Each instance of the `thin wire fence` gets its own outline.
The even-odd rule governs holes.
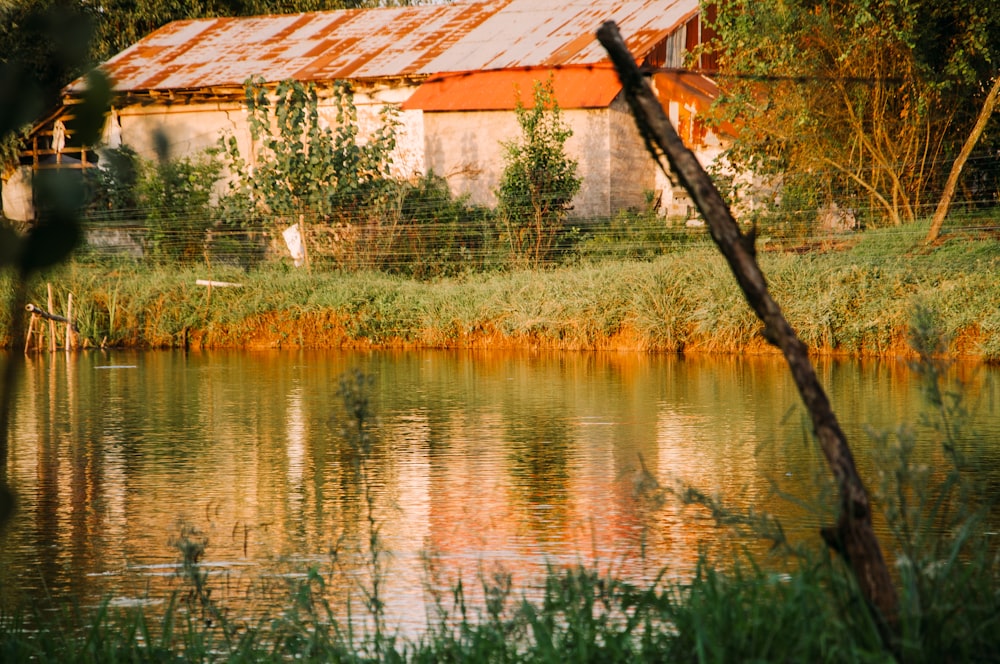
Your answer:
[[[429,209],[426,215],[406,218],[365,214],[339,218],[335,223],[316,215],[301,214],[300,219],[254,220],[236,224],[206,215],[172,210],[158,214],[167,221],[152,229],[148,224],[92,217],[86,221],[87,241],[78,254],[80,260],[110,263],[128,261],[164,264],[200,264],[248,269],[271,263],[294,263],[293,254],[282,233],[292,225],[305,232],[305,256],[298,262],[309,264],[310,269],[351,271],[374,270],[426,278],[496,270],[525,264],[514,253],[504,226],[492,217],[440,220]],[[666,218],[655,214],[632,213],[601,219],[570,218],[559,231],[551,249],[531,266],[546,267],[602,260],[644,260],[698,246],[710,246],[711,238],[697,219]],[[864,231],[860,228],[834,228],[803,220],[820,218],[821,210],[810,210],[775,224],[773,230],[763,223],[756,233],[759,251],[832,248],[854,244]],[[950,215],[943,233],[991,234],[1000,237],[1000,207],[982,211],[957,210]],[[926,224],[905,224],[879,230],[884,238],[897,237],[901,243],[917,243],[926,232]]]
[[[94,180],[97,204],[117,209],[91,210],[87,219],[88,242],[79,257],[94,261],[145,261],[231,265],[244,268],[293,260],[283,232],[294,226],[303,237],[305,253],[300,262],[321,270],[377,270],[424,278],[521,266],[546,267],[590,260],[615,259],[647,259],[711,241],[678,185],[671,187],[679,197],[671,202],[671,190],[649,193],[651,207],[665,197],[669,212],[688,211],[681,216],[664,216],[649,209],[630,210],[607,218],[570,217],[557,227],[535,228],[529,219],[507,224],[499,213],[452,196],[445,179],[428,176],[424,181],[392,181],[363,194],[336,198],[318,195],[313,204],[333,206],[345,201],[375,201],[356,208],[327,210],[326,215],[305,209],[277,218],[252,213],[248,196],[258,195],[236,187],[220,200],[209,201],[212,191],[224,190],[219,168],[187,164],[183,169],[155,170],[156,183],[127,192],[121,182]],[[883,233],[906,235],[917,241],[927,225],[908,223],[932,217],[944,190],[939,175],[951,167],[949,160],[891,163],[891,154],[881,159],[835,167],[823,164],[807,172],[787,172],[748,179],[718,173],[720,188],[733,190],[733,212],[746,227],[755,227],[760,249],[798,249],[849,243],[866,229],[881,228]],[[985,148],[968,161],[945,231],[996,227],[1000,201],[1000,156]],[[169,207],[122,207],[139,200],[169,202]]]

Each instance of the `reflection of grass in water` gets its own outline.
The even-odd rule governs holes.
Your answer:
[[[744,551],[727,560],[712,560],[703,552],[692,577],[680,582],[665,568],[650,582],[633,583],[592,566],[550,567],[540,587],[516,587],[509,572],[480,573],[473,588],[460,577],[449,581],[433,558],[426,561],[426,629],[418,636],[404,638],[385,626],[384,580],[390,569],[382,545],[368,462],[376,449],[377,432],[367,392],[370,380],[357,373],[343,377],[345,453],[352,464],[355,490],[368,493],[368,509],[334,547],[328,569],[312,566],[288,581],[283,609],[258,618],[235,618],[218,597],[203,560],[208,541],[196,529],[184,528],[176,541],[184,587],[165,607],[121,606],[109,600],[96,609],[35,610],[0,616],[0,661],[76,662],[447,661],[561,662],[566,661],[890,661],[876,627],[842,562],[821,546],[789,545],[780,524],[769,518],[730,510],[705,494],[684,488],[681,499],[710,508],[718,521],[771,539],[784,554],[776,559]],[[883,445],[882,484],[874,502],[883,509],[893,536],[883,544],[896,558],[902,608],[897,650],[906,662],[990,661],[1000,649],[996,548],[990,540],[986,506],[967,497],[973,485],[953,444],[964,416],[959,391],[942,391],[940,365],[923,353],[929,403],[927,425],[939,433],[947,467],[934,474],[909,462],[909,437],[901,430],[896,444]],[[678,496],[644,473],[635,488],[653,511],[665,499]],[[369,568],[363,578],[351,577],[337,564],[347,556],[361,556]],[[334,584],[359,594],[361,605],[332,603]],[[281,592],[274,580],[245,591],[272,599]]]

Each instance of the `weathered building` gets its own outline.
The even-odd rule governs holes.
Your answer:
[[[683,212],[683,201],[674,199],[672,187],[646,153],[622,96],[619,82],[594,34],[604,20],[616,21],[632,53],[653,72],[653,82],[686,141],[707,162],[718,152],[718,141],[696,121],[715,89],[705,77],[662,70],[682,66],[684,54],[703,40],[698,0],[494,0],[440,5],[306,13],[297,15],[176,21],[156,31],[101,65],[114,81],[115,101],[105,134],[106,145],[130,144],[142,157],[154,158],[154,135],[164,136],[171,156],[189,155],[216,144],[221,135],[232,134],[252,165],[254,158],[244,102],[243,82],[258,75],[271,84],[290,78],[316,83],[321,95],[320,113],[334,125],[335,112],[323,97],[337,80],[351,80],[362,129],[374,121],[384,103],[400,108],[397,151],[393,160],[400,176],[432,172],[446,177],[455,193],[468,193],[474,202],[491,204],[503,165],[503,143],[521,135],[513,110],[519,97],[530,106],[533,82],[551,80],[566,123],[574,130],[566,149],[578,161],[583,187],[574,202],[574,214],[581,217],[608,216],[623,208],[641,208],[652,194],[671,212]],[[30,208],[10,190],[30,180],[31,172],[51,162],[87,161],[91,152],[72,144],[72,100],[80,91],[79,82],[66,88],[66,105],[35,128],[20,171],[4,186],[6,210],[15,217],[30,214]],[[69,127],[69,144],[56,142],[56,127]]]

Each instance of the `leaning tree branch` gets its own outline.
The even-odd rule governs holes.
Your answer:
[[[866,489],[857,471],[849,445],[811,363],[806,346],[798,337],[769,292],[765,278],[756,260],[753,237],[742,234],[729,209],[710,178],[689,149],[684,146],[625,44],[615,24],[607,21],[597,32],[598,39],[608,52],[617,70],[640,132],[658,160],[657,148],[665,154],[674,172],[696,203],[708,225],[713,239],[725,257],[748,302],[763,323],[765,337],[783,352],[801,397],[810,414],[815,434],[839,488],[840,507],[837,525],[822,530],[825,541],[843,555],[853,572],[860,588],[883,628],[883,637],[890,648],[898,611],[897,595],[877,538],[872,527],[871,510]]]
[[[924,244],[930,244],[936,241],[939,236],[943,223],[948,213],[961,173],[968,158],[984,132],[1000,98],[1000,74],[998,74],[982,106],[975,125],[963,145],[953,165],[946,182],[945,187],[931,223],[928,233],[924,240]]]

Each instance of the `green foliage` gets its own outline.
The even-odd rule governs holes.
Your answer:
[[[22,276],[27,277],[36,271],[57,264],[67,257],[80,238],[77,216],[86,196],[80,172],[61,169],[41,172],[35,180],[38,220],[25,236],[20,236],[4,223],[0,228],[4,246],[0,268],[14,266]],[[31,78],[30,69],[32,53],[20,52],[5,52],[0,65],[0,145],[10,147],[12,139],[23,132],[24,123],[32,119],[47,100],[46,93]],[[59,44],[59,52],[38,55],[42,60],[67,59],[80,56],[79,38],[86,35],[86,30],[75,15],[60,16],[35,12],[30,14],[28,21],[31,26],[43,31]],[[77,114],[81,119],[74,128],[80,141],[95,141],[110,103],[110,88],[106,77],[99,72],[93,72],[86,79],[87,89]]]
[[[242,178],[242,186],[249,189],[271,214],[286,217],[302,214],[328,221],[356,210],[361,206],[376,200],[390,177],[391,153],[395,146],[395,112],[389,107],[383,108],[380,125],[366,141],[359,140],[358,118],[350,83],[337,81],[331,90],[337,126],[331,129],[320,119],[318,90],[314,84],[289,80],[280,82],[274,90],[274,101],[268,100],[269,88],[262,78],[246,82],[246,98],[252,138],[261,145],[256,164],[251,175],[239,154],[235,140],[231,138],[227,145],[232,167]]]
[[[522,597],[507,573],[481,579],[483,603],[474,601],[460,580],[436,596],[425,633],[412,639],[365,633],[330,604],[323,594],[327,584],[321,571],[311,568],[291,590],[286,611],[246,626],[220,612],[224,629],[190,616],[182,603],[172,602],[162,620],[146,616],[139,610],[111,612],[107,605],[58,620],[47,619],[41,632],[27,628],[30,621],[19,615],[0,623],[0,640],[6,652],[18,655],[9,661],[65,662],[69,661],[274,662],[296,661],[367,662],[508,662],[512,663],[730,661],[889,662],[889,657],[871,644],[869,633],[859,633],[839,618],[822,587],[822,575],[814,571],[788,578],[751,567],[724,574],[714,570],[703,559],[698,575],[687,584],[661,580],[639,586],[585,567],[550,568],[533,600]]]
[[[136,198],[143,215],[148,232],[146,243],[150,256],[188,262],[202,259],[207,251],[208,231],[217,224],[216,214],[212,204],[215,187],[222,174],[222,166],[214,151],[210,150],[198,156],[146,162],[141,165],[141,176],[136,185]]]
[[[236,140],[231,137],[223,146],[229,158],[229,170],[239,176],[232,193],[240,199],[257,201],[256,215],[270,218],[270,223],[279,226],[302,222],[306,232],[307,251],[311,257],[332,259],[343,267],[354,266],[360,257],[378,256],[384,249],[385,237],[382,215],[397,189],[390,172],[395,145],[396,111],[388,105],[382,109],[378,126],[363,140],[359,135],[358,116],[349,82],[336,82],[330,91],[337,126],[331,128],[320,118],[320,94],[314,84],[289,81],[279,82],[273,92],[260,78],[246,82],[246,100],[252,137],[259,147],[252,172],[240,154]]]
[[[773,576],[770,591],[757,582],[746,584],[739,564],[730,575],[703,566],[672,623],[678,632],[670,647],[686,642],[680,653],[697,653],[699,660],[736,661],[762,658],[767,661],[848,661],[859,658],[870,661],[936,662],[941,661],[992,661],[997,645],[996,618],[1000,609],[1000,560],[994,534],[996,526],[995,501],[987,475],[996,461],[985,458],[970,463],[972,457],[992,454],[985,440],[964,430],[968,422],[963,385],[948,385],[949,363],[941,358],[948,344],[939,315],[923,304],[914,308],[910,339],[918,358],[911,367],[922,379],[926,407],[916,425],[900,425],[894,432],[871,432],[876,448],[872,459],[879,478],[871,500],[883,517],[879,540],[888,558],[893,561],[900,594],[899,618],[885,647],[844,562],[818,543],[818,534],[801,544],[790,540],[783,525],[772,516],[729,506],[695,487],[679,482],[666,488],[645,472],[637,485],[652,505],[659,506],[674,498],[707,509],[718,524],[771,543],[771,555],[780,554],[779,571],[791,564],[791,572]],[[792,498],[823,520],[834,518],[825,502]],[[778,633],[814,634],[802,640],[782,639],[780,656],[765,653]],[[919,450],[914,426],[932,434],[932,450]],[[828,626],[813,630],[804,623],[817,618]],[[752,556],[748,558],[758,581],[765,579]],[[916,462],[929,456],[938,459],[934,465]],[[827,640],[840,629],[849,637]],[[821,489],[830,480],[818,480]]]
[[[130,146],[124,145],[117,148],[104,150],[99,167],[87,169],[84,173],[88,186],[88,203],[86,213],[90,219],[102,221],[131,221],[138,215],[138,189],[142,165],[138,155]]]
[[[682,221],[666,219],[655,210],[650,195],[648,208],[641,211],[620,211],[605,225],[593,225],[583,232],[583,237],[574,249],[581,259],[605,259],[648,260],[689,247],[694,244],[706,244],[711,238],[700,228],[687,228]]]
[[[391,637],[386,633],[384,592],[390,552],[386,550],[382,532],[383,524],[375,491],[378,481],[376,468],[377,448],[381,435],[374,409],[373,389],[374,379],[358,370],[340,375],[337,395],[341,398],[340,434],[343,444],[342,453],[348,473],[349,490],[359,492],[364,508],[358,542],[351,542],[351,528],[346,524],[334,554],[337,561],[346,553],[359,555],[366,565],[367,580],[357,580],[357,586],[372,627],[371,645],[376,655],[382,655],[386,644],[391,645]]]
[[[537,82],[533,91],[533,106],[527,109],[518,97],[515,110],[522,133],[521,140],[503,143],[506,153],[504,170],[496,192],[498,203],[497,211],[514,261],[537,267],[548,258],[557,240],[573,198],[580,189],[581,181],[576,175],[577,162],[565,156],[565,143],[573,131],[563,122],[550,80],[547,84]]]
[[[82,237],[77,215],[85,200],[85,189],[80,172],[60,169],[42,172],[35,179],[35,199],[39,201],[36,223],[22,235],[0,218],[0,276],[10,268],[15,274],[6,309],[9,322],[7,333],[13,338],[22,339],[28,281],[35,273],[64,261]],[[81,46],[86,44],[87,29],[77,14],[39,11],[32,5],[28,15],[32,27],[44,22],[49,45],[56,49],[55,53],[41,53],[39,61],[33,61],[29,50],[0,48],[0,148],[8,158],[13,154],[12,146],[23,128],[49,101],[48,92],[33,76],[31,67],[63,64],[80,55]],[[5,526],[16,505],[14,493],[5,483],[11,412],[20,359],[15,356],[5,360],[0,378],[0,528]],[[79,139],[85,142],[95,141],[110,103],[110,85],[106,77],[98,71],[87,75],[85,92],[77,113],[81,120],[75,129]],[[5,6],[0,21],[0,39],[8,43],[21,27],[7,22],[14,11]],[[8,164],[2,163],[0,169],[5,171]]]
[[[514,586],[512,575],[502,570],[488,577],[480,572],[478,593],[469,593],[462,578],[443,580],[432,556],[427,559],[427,621],[419,635],[401,638],[387,629],[381,584],[390,570],[380,528],[389,516],[376,505],[371,490],[379,481],[382,434],[377,425],[371,378],[357,371],[340,376],[337,416],[344,491],[360,492],[367,504],[354,538],[341,537],[329,566],[310,566],[292,586],[283,611],[250,621],[233,612],[212,592],[228,582],[203,565],[208,539],[188,525],[174,542],[181,558],[178,573],[185,585],[161,611],[147,609],[111,610],[108,603],[92,609],[68,611],[34,605],[20,614],[0,616],[0,651],[9,661],[216,661],[220,662],[349,661],[434,662],[483,661],[526,662],[889,662],[992,661],[1000,645],[998,575],[992,503],[975,476],[975,466],[964,463],[959,427],[963,418],[961,389],[950,391],[942,384],[946,367],[934,355],[942,348],[939,323],[931,310],[919,307],[914,315],[913,343],[921,358],[916,368],[925,375],[929,410],[922,424],[939,432],[944,456],[936,469],[914,465],[905,435],[900,446],[886,446],[879,467],[883,481],[873,504],[883,508],[902,587],[902,612],[896,652],[887,650],[844,565],[821,545],[791,546],[774,518],[731,509],[696,489],[665,490],[647,472],[636,479],[636,490],[653,510],[675,498],[707,508],[724,527],[741,527],[780,546],[764,557],[743,550],[730,560],[713,560],[702,552],[692,577],[677,581],[666,567],[647,581],[633,583],[606,572],[578,565],[550,566],[539,585]],[[327,586],[347,582],[361,591],[363,611],[331,604]],[[338,556],[352,552],[365,556],[369,579],[343,575]]]
[[[213,278],[242,282],[246,286],[238,292],[213,291],[212,299],[226,305],[204,310],[193,280],[206,277],[204,267],[168,264],[76,263],[54,280],[74,294],[76,312],[94,311],[94,327],[80,323],[82,334],[98,344],[106,333],[112,343],[143,347],[179,344],[183,327],[203,332],[206,346],[240,347],[248,336],[259,339],[261,311],[295,323],[284,329],[305,329],[304,345],[323,348],[331,343],[329,333],[307,331],[334,321],[344,326],[345,344],[378,344],[399,340],[438,348],[481,342],[481,335],[507,335],[506,343],[570,349],[639,348],[654,352],[744,352],[760,343],[759,325],[736,289],[724,260],[703,233],[693,229],[685,244],[649,260],[579,260],[575,264],[541,271],[485,268],[485,272],[456,271],[455,276],[428,276],[430,283],[406,278],[406,264],[385,262],[401,275],[371,271],[314,270],[308,276],[277,262],[267,262],[243,275],[233,271],[214,272]],[[931,251],[917,250],[926,227],[917,226],[866,231],[850,246],[801,253],[761,250],[758,256],[767,272],[769,286],[804,342],[818,353],[844,353],[888,357],[904,354],[912,301],[925,301],[939,313],[943,327],[954,340],[948,351],[972,354],[992,363],[1000,359],[1000,316],[995,303],[1000,299],[1000,244],[989,238],[954,233]],[[1,339],[8,347],[18,345],[9,336]]]
[[[174,160],[144,161],[128,145],[103,151],[100,167],[85,171],[88,189],[87,224],[92,229],[139,227],[143,231],[128,230],[141,240],[145,255],[160,261],[187,263],[203,260],[247,267],[257,263],[262,256],[262,246],[253,228],[248,226],[249,205],[236,194],[220,195],[218,186],[223,174],[223,164],[216,149],[209,149],[199,154]]]
[[[817,207],[834,203],[853,210],[868,224],[912,222],[935,202],[955,155],[971,129],[988,87],[983,85],[1000,71],[1000,15],[988,0],[964,0],[948,3],[921,0],[827,3],[742,0],[718,4],[716,52],[724,75],[718,79],[722,94],[716,106],[719,118],[737,123],[741,132],[727,155],[735,169],[779,178],[781,190],[789,193],[775,198],[779,218],[814,213]],[[998,173],[986,158],[996,148],[987,141],[977,147],[965,192],[967,202],[978,205],[996,202]]]
[[[430,279],[489,270],[495,264],[494,249],[496,242],[492,212],[486,208],[470,205],[466,197],[454,198],[444,178],[428,174],[413,181],[399,183],[379,214],[386,243],[376,266],[385,272],[403,274],[418,279]]]
[[[93,12],[87,5],[67,0],[17,0],[0,4],[0,86],[17,94],[18,102],[0,104],[0,146],[0,171],[11,165],[16,158],[18,136],[45,111],[58,104],[61,87],[84,73],[92,60],[89,51]]]
[[[967,430],[969,418],[964,385],[949,379],[950,364],[942,355],[948,343],[939,313],[919,303],[912,314],[910,341],[919,358],[911,365],[921,378],[926,407],[915,426],[932,432],[940,462],[932,466],[916,462],[919,447],[913,426],[902,426],[893,432],[873,432],[879,454],[880,501],[891,536],[891,549],[895,551],[902,589],[900,648],[906,661],[936,661],[929,653],[946,653],[955,661],[985,661],[994,656],[1000,599],[995,587],[1000,579],[1000,561],[992,533],[995,529],[995,492],[981,471],[995,462],[980,456],[989,453],[978,436]]]

